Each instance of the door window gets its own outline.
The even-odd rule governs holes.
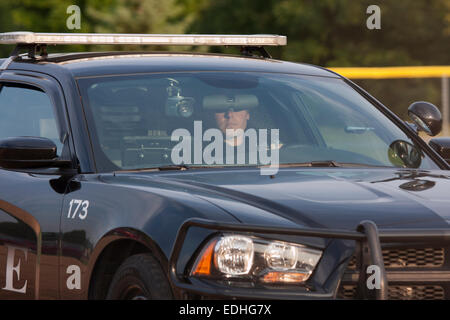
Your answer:
[[[56,144],[58,156],[61,154],[62,147],[62,143],[60,142],[56,119],[51,101],[47,94],[37,88],[21,86],[13,86],[5,85],[1,87],[0,96],[0,139],[11,137],[27,136],[42,137],[50,139]]]

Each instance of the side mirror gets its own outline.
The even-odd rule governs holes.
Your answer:
[[[9,169],[34,168],[47,167],[66,167],[72,163],[69,161],[57,159],[57,148],[54,142],[49,139],[40,137],[13,137],[0,140],[0,166]]]
[[[427,102],[419,101],[411,104],[408,109],[408,116],[412,119],[419,129],[423,131],[430,136],[434,136],[440,133],[442,128],[442,116],[438,108],[432,104]]]
[[[433,148],[437,153],[449,163],[450,163],[450,138],[448,137],[440,137],[438,138],[434,138],[429,141],[429,146]]]
[[[422,155],[420,151],[416,147],[410,143],[402,140],[395,140],[390,146],[388,150],[388,157],[390,162],[394,165],[398,167],[415,168],[419,168],[421,164],[422,160]]]

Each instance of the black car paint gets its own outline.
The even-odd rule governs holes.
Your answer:
[[[73,161],[75,171],[66,169],[16,172],[0,169],[0,234],[15,234],[12,238],[1,239],[0,249],[8,244],[29,249],[26,258],[22,256],[22,273],[16,287],[20,288],[26,279],[29,285],[26,295],[0,290],[0,298],[83,299],[90,297],[90,284],[95,276],[97,261],[108,246],[122,240],[137,241],[153,252],[166,270],[178,229],[187,219],[195,217],[230,223],[270,225],[274,226],[338,228],[353,230],[361,220],[369,218],[378,223],[380,228],[447,228],[446,197],[449,184],[447,171],[423,172],[413,170],[325,168],[281,169],[274,179],[257,174],[255,169],[195,169],[185,172],[97,173],[81,99],[76,84],[76,78],[127,73],[193,71],[209,70],[274,72],[337,77],[336,74],[315,67],[269,60],[245,58],[197,56],[190,55],[153,57],[149,55],[144,69],[141,58],[111,59],[67,62],[64,66],[49,62],[14,62],[0,74],[0,81],[25,84],[40,87],[52,98],[67,146],[67,152],[64,156]],[[323,297],[334,297],[347,261],[354,250],[354,241],[334,240],[280,235],[277,239],[284,239],[325,249],[324,257],[308,284],[308,290],[297,289],[304,293],[324,293]],[[182,273],[186,271],[199,247],[213,232],[197,229],[188,235],[177,265],[178,272]],[[448,169],[447,164],[391,112],[355,85],[348,82],[405,131],[444,169]],[[86,220],[68,218],[69,202],[73,199],[90,200],[89,214]],[[79,265],[82,273],[81,289],[69,290],[66,285],[68,265]],[[415,190],[404,185],[416,181],[432,181],[428,188]],[[5,264],[0,266],[0,285],[4,286]],[[174,290],[178,298],[182,297],[181,292]],[[309,197],[302,196],[304,191]]]

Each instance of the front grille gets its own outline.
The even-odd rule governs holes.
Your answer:
[[[395,300],[409,300],[407,299],[416,300],[443,300],[445,297],[445,292],[443,287],[436,285],[414,285],[410,286],[406,285],[390,285],[388,288],[388,299]],[[349,299],[354,298],[356,294],[356,285],[342,285],[339,294],[340,298]]]
[[[429,246],[425,244],[419,245],[412,244],[408,247],[404,247],[400,248],[392,246],[386,246],[382,248],[383,259],[388,280],[388,299],[397,300],[435,300],[450,299],[450,261],[447,261],[447,248]],[[349,263],[338,292],[338,298],[348,299],[361,298],[357,291],[357,283],[359,276],[358,261],[354,254]]]
[[[442,267],[444,263],[444,248],[428,248],[418,249],[412,248],[410,249],[401,249],[383,250],[383,255],[385,263],[385,267],[390,268],[415,267],[420,267],[435,268]]]
[[[443,266],[445,259],[445,252],[444,248],[410,248],[394,249],[388,248],[390,249],[383,249],[382,251],[385,268],[438,268]],[[353,256],[348,266],[349,269],[356,269],[356,258]]]

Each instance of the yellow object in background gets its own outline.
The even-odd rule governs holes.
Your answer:
[[[340,67],[327,68],[333,71],[348,78],[355,79],[382,79],[405,78],[438,78],[450,76],[450,66],[413,66],[411,67],[358,67],[338,68]]]

